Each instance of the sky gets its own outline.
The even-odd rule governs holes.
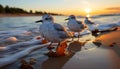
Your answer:
[[[104,14],[119,13],[120,13],[120,0],[0,0],[0,4],[4,5],[3,6],[7,5],[13,7],[17,7],[22,8],[29,11],[30,9],[34,11],[36,10],[39,11],[44,11],[58,13],[68,15],[72,14],[77,15],[86,15],[88,14],[93,15]]]

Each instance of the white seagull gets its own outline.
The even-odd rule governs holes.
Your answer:
[[[41,22],[42,22],[42,23],[39,28],[40,34],[40,35],[46,39],[46,40],[51,42],[51,43],[48,47],[48,50],[50,48],[52,43],[57,43],[56,42],[58,43],[58,47],[62,42],[63,41],[67,40],[70,36],[70,33],[69,35],[65,28],[61,25],[56,23],[54,23],[53,17],[51,15],[47,14],[46,14],[42,16],[42,20],[35,21],[37,22],[35,23]]]
[[[88,17],[86,17],[84,21],[85,25],[86,24],[88,31],[89,29],[92,33],[93,34],[99,33],[98,32],[98,27],[97,29],[98,24],[96,24],[88,19]]]
[[[98,32],[111,31],[117,30],[118,25],[119,26],[117,23],[105,24],[95,24],[95,23],[90,21],[87,16],[84,21],[84,22],[86,25],[88,29],[89,30],[93,33],[91,34],[97,34]]]
[[[69,20],[67,24],[68,27],[70,31],[77,32],[78,32],[78,40],[79,42],[80,33],[83,29],[84,31],[85,26],[84,25],[81,21],[77,21],[75,16],[74,15],[70,15],[69,18],[68,18],[64,20]]]

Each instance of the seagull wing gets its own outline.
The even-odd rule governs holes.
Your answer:
[[[90,24],[94,24],[94,22],[91,22],[89,19],[88,22]]]
[[[81,21],[77,21],[77,22],[80,26],[80,27],[84,29],[85,27],[85,26]]]
[[[78,24],[82,24],[82,22],[81,21],[77,21]]]
[[[58,31],[65,31],[65,29],[62,25],[55,23],[54,24],[54,28]]]
[[[59,37],[64,39],[65,38],[69,38],[70,36],[70,35],[62,25],[55,23],[54,24],[54,28],[57,30]]]

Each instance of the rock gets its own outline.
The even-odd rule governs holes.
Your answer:
[[[27,60],[22,59],[21,62],[20,69],[35,69],[31,66],[33,65],[27,64],[29,63],[25,61]]]
[[[57,53],[50,50],[49,52],[44,55],[47,55],[49,57],[58,57],[58,55],[56,54]]]
[[[114,47],[116,43],[114,42],[110,44],[109,47]]]

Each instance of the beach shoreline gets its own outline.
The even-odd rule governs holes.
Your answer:
[[[102,46],[98,47],[94,45],[94,47],[90,48],[85,50],[85,48],[83,51],[83,45],[82,47],[81,43],[77,42],[76,41],[69,44],[69,48],[68,48],[71,53],[71,54],[66,56],[60,57],[48,57],[44,55],[43,58],[45,59],[42,59],[38,58],[36,64],[33,65],[34,69],[92,69],[90,68],[95,69],[120,69],[120,50],[119,52],[120,48],[120,40],[119,42],[120,38],[119,36],[120,34],[120,28],[119,26],[118,30],[110,32],[104,33],[94,39],[99,40],[100,40],[102,44]],[[114,42],[117,44],[115,46],[111,47],[109,45]],[[15,67],[14,65],[13,63],[13,67]],[[22,59],[17,60],[19,61]],[[33,58],[35,57],[33,56],[32,56]],[[8,69],[9,65],[7,68]],[[4,67],[2,68],[4,69]]]
[[[117,31],[115,31],[104,33],[101,35],[97,37],[96,36],[96,40],[100,40],[102,44],[102,46],[101,47],[89,50],[78,52],[64,65],[62,69],[74,69],[72,68],[77,69],[120,69],[120,61],[119,63],[120,59],[120,36],[119,38],[120,32],[120,26]],[[115,43],[113,46],[109,46],[113,43]]]
[[[100,40],[102,44],[101,47],[92,48],[87,50],[82,50],[82,45],[78,42],[74,42],[69,45],[69,50],[72,51],[72,55],[69,56],[56,58],[56,57],[54,58],[48,57],[48,59],[46,59],[46,60],[42,62],[41,67],[41,69],[120,69],[120,50],[119,52],[120,48],[120,36],[119,38],[120,32],[120,26],[117,31],[115,31],[104,33],[97,37],[96,38],[97,41],[99,39]],[[114,47],[108,46],[113,43],[114,42],[117,44],[113,46]]]
[[[73,42],[69,44],[69,49],[72,53],[71,55],[60,57],[50,57],[43,55],[46,51],[46,49],[43,50],[45,51],[41,53],[40,49],[38,53],[38,51],[35,52],[38,54],[30,55],[33,53],[30,53],[27,57],[23,58],[25,59],[29,57],[31,57],[37,59],[37,60],[36,64],[32,66],[35,68],[33,69],[100,69],[98,68],[90,68],[89,66],[91,65],[92,67],[96,66],[97,67],[102,67],[102,65],[106,68],[101,68],[104,69],[120,69],[120,61],[119,63],[120,59],[120,36],[119,38],[120,32],[120,28],[119,26],[118,30],[109,32],[106,32],[95,38],[95,37],[90,34],[90,36],[94,37],[96,40],[100,40],[102,44],[102,46],[98,47],[92,44],[88,44],[93,47],[88,49],[84,50],[86,49],[83,50],[84,47],[80,44],[82,43],[76,42]],[[17,60],[18,64],[14,64],[13,62],[13,66],[11,63],[9,68],[9,65],[6,69],[12,68],[12,67],[16,68],[14,67],[20,67],[18,66],[14,66],[20,64],[20,62],[18,62],[22,59],[18,59],[20,60]],[[84,39],[84,40],[89,42],[90,40],[92,43],[92,39],[88,39],[89,35],[86,35],[87,39]],[[28,37],[33,37],[31,33],[29,33],[30,31],[25,35],[31,35]],[[113,42],[117,43],[113,46],[110,46],[110,44],[115,43]],[[39,55],[40,55],[44,56],[40,58]],[[89,68],[84,68],[84,67],[88,67]],[[6,68],[2,68],[0,69],[4,69]],[[36,58],[36,56],[39,57],[37,58]],[[79,41],[81,42],[83,40]],[[83,37],[80,38],[82,39]],[[18,16],[17,14],[16,16]],[[34,46],[33,44],[32,46]],[[97,63],[99,64],[96,64]]]
[[[41,14],[0,14],[0,17],[18,17],[31,16],[41,16]]]
[[[17,14],[0,14],[0,18],[3,17],[23,17],[28,16],[26,17],[35,16],[42,16],[44,14],[26,14],[28,13],[24,14],[19,13]],[[53,15],[56,16],[66,16],[64,15]]]

